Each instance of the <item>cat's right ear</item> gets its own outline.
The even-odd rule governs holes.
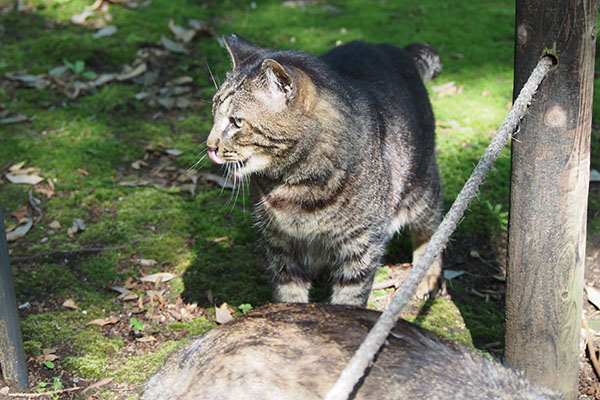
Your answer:
[[[236,34],[232,34],[231,36],[223,36],[223,41],[227,50],[230,54],[232,59],[233,65],[233,69],[235,69],[240,65],[247,59],[255,55],[263,49],[242,37]]]

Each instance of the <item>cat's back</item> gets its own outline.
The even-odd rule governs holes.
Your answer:
[[[422,57],[420,53],[413,51],[414,47],[407,47],[408,51],[389,44],[373,44],[360,41],[353,41],[334,48],[320,57],[331,69],[335,71],[345,80],[361,87],[376,89],[379,93],[391,91],[406,90],[419,97],[427,95],[422,90],[423,77],[415,62]],[[434,76],[438,73],[437,68],[442,69],[438,59],[436,64],[426,64],[426,71],[430,76]],[[431,49],[431,54],[435,57],[435,50]]]

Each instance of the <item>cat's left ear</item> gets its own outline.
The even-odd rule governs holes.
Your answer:
[[[233,65],[233,69],[235,69],[240,65],[246,60],[263,50],[262,48],[256,45],[244,38],[236,34],[229,36],[223,36],[223,42],[226,48],[230,54],[232,59]]]
[[[270,103],[271,107],[277,110],[283,109],[289,101],[293,90],[293,81],[290,75],[283,66],[273,59],[265,59],[261,65],[260,73],[263,77],[266,85],[266,100]]]

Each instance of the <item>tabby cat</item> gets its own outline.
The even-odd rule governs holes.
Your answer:
[[[330,267],[333,303],[365,306],[387,242],[402,226],[409,225],[413,241],[413,260],[421,253],[440,222],[441,187],[434,155],[434,117],[423,82],[441,71],[439,56],[428,44],[411,44],[403,50],[387,44],[374,45],[356,41],[335,48],[318,58],[298,51],[264,49],[237,35],[222,38],[233,60],[233,69],[213,98],[214,125],[207,140],[208,155],[216,164],[228,164],[238,178],[250,177],[256,225],[259,233],[259,243],[274,289],[275,300],[281,302],[308,302],[311,281],[322,268]],[[424,296],[439,287],[442,264],[438,258],[418,290],[418,296]]]

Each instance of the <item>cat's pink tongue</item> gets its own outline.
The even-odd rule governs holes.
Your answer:
[[[208,150],[208,154],[210,158],[214,163],[219,164],[223,164],[226,162],[219,156],[218,156],[215,150]]]

